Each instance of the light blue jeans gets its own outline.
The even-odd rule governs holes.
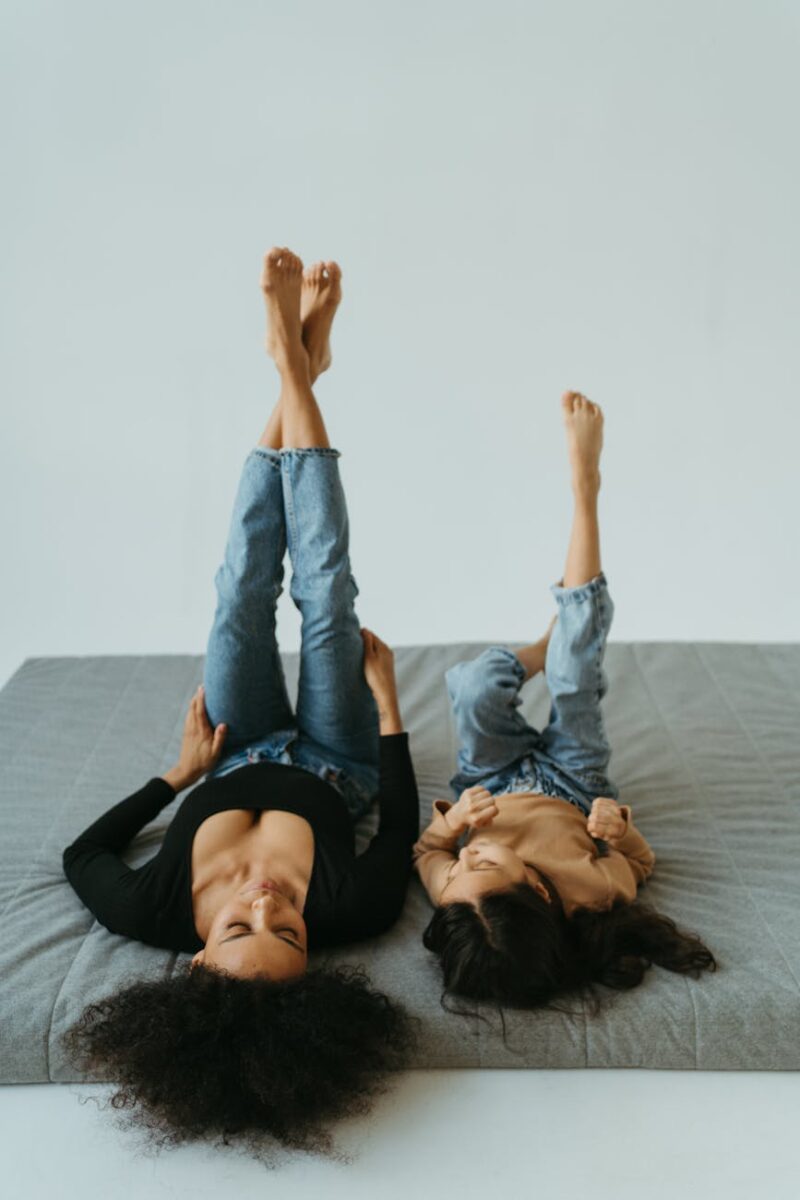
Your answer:
[[[263,759],[297,765],[329,781],[342,795],[354,820],[367,809],[378,788],[379,722],[377,707],[363,674],[363,644],[354,605],[358,590],[349,561],[349,523],[338,463],[340,451],[330,448],[273,450],[259,445],[248,454],[240,477],[223,561],[215,575],[217,606],[207,646],[204,672],[205,702],[211,724],[228,723],[222,754],[207,778],[223,775],[248,763]],[[296,712],[292,712],[276,637],[276,607],[284,576],[283,561],[287,545],[292,566],[290,594],[303,619]]]
[[[566,799],[588,814],[595,796],[619,797],[619,791],[606,772],[611,754],[599,705],[609,686],[602,665],[606,641],[615,610],[603,571],[593,579],[573,589],[551,584],[559,612],[549,640],[544,671],[552,701],[548,725],[540,733],[518,712],[525,669],[515,654],[503,646],[492,646],[473,659],[458,663],[445,673],[458,736],[457,772],[449,781],[456,798],[464,788],[480,784],[492,793],[536,791]]]

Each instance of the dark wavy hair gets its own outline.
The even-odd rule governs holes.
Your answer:
[[[335,1154],[329,1124],[343,1117],[367,1113],[373,1097],[385,1090],[388,1073],[403,1067],[414,1038],[411,1019],[403,1008],[372,987],[363,969],[346,966],[314,968],[296,980],[241,979],[200,965],[165,980],[136,982],[88,1007],[64,1036],[65,1050],[86,1071],[118,1085],[109,1104],[148,1134],[151,1144],[159,1148],[207,1138],[243,1149],[263,1161],[282,1148]]]
[[[568,919],[553,882],[542,873],[550,903],[525,882],[505,891],[483,894],[477,903],[455,902],[437,907],[423,934],[423,944],[439,957],[443,973],[443,1007],[448,994],[501,1006],[571,1011],[557,1000],[566,996],[581,997],[595,1014],[602,1005],[597,983],[618,991],[638,987],[652,963],[674,972],[698,977],[703,970],[717,970],[717,960],[696,934],[680,931],[673,920],[641,902],[618,901],[607,911],[577,909]]]

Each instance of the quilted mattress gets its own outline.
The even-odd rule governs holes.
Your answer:
[[[331,959],[365,963],[374,982],[420,1018],[415,1067],[798,1069],[800,1053],[800,644],[610,642],[603,662],[610,685],[602,707],[613,752],[609,772],[657,855],[656,869],[641,895],[705,940],[720,960],[720,970],[695,981],[652,968],[640,989],[613,996],[601,1014],[509,1013],[505,1045],[498,1022],[448,1014],[441,1008],[438,969],[419,939],[431,911],[420,884],[413,878],[401,920],[384,936],[333,952]],[[202,677],[202,656],[29,657],[0,693],[0,1082],[75,1081],[83,1078],[63,1057],[58,1038],[86,1004],[133,977],[158,977],[182,964],[183,958],[106,932],[81,904],[62,875],[61,851],[94,817],[176,761],[189,698]],[[434,797],[447,796],[456,750],[443,675],[448,666],[485,648],[486,643],[400,647],[396,652],[396,673],[426,820]],[[127,860],[137,865],[155,852],[178,799],[132,843]],[[523,689],[523,713],[539,729],[547,722],[550,700],[541,674]],[[297,655],[284,655],[290,695],[296,686]],[[359,826],[359,839],[366,839],[376,823],[371,812]]]

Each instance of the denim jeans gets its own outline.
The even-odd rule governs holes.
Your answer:
[[[205,703],[212,726],[226,721],[228,728],[221,756],[207,778],[223,775],[249,762],[265,760],[300,766],[329,781],[342,795],[354,820],[367,809],[378,788],[379,723],[377,707],[363,674],[363,644],[354,605],[358,591],[349,560],[349,521],[338,465],[339,451],[331,448],[273,449],[257,445],[246,457],[235,499],[224,558],[215,576],[217,606],[207,646],[204,671]],[[292,566],[290,594],[303,619],[296,712],[292,712],[276,636],[276,605],[283,588],[283,561],[287,545]]]
[[[527,723],[518,710],[525,669],[516,654],[502,646],[493,646],[471,660],[460,662],[446,672],[446,682],[455,720],[459,746],[456,773],[449,782],[456,797],[467,787],[479,784],[493,793],[533,791],[564,798],[588,814],[595,796],[619,797],[619,790],[606,774],[611,752],[604,729],[600,704],[609,684],[601,663],[614,610],[603,571],[581,586],[566,588],[560,583],[550,586],[559,612],[546,650],[545,673],[551,700],[549,722],[541,733]]]

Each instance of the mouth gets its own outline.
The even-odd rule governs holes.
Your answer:
[[[271,891],[282,896],[279,886],[272,880],[265,880],[249,885],[242,890],[242,894],[247,894],[256,891]]]

